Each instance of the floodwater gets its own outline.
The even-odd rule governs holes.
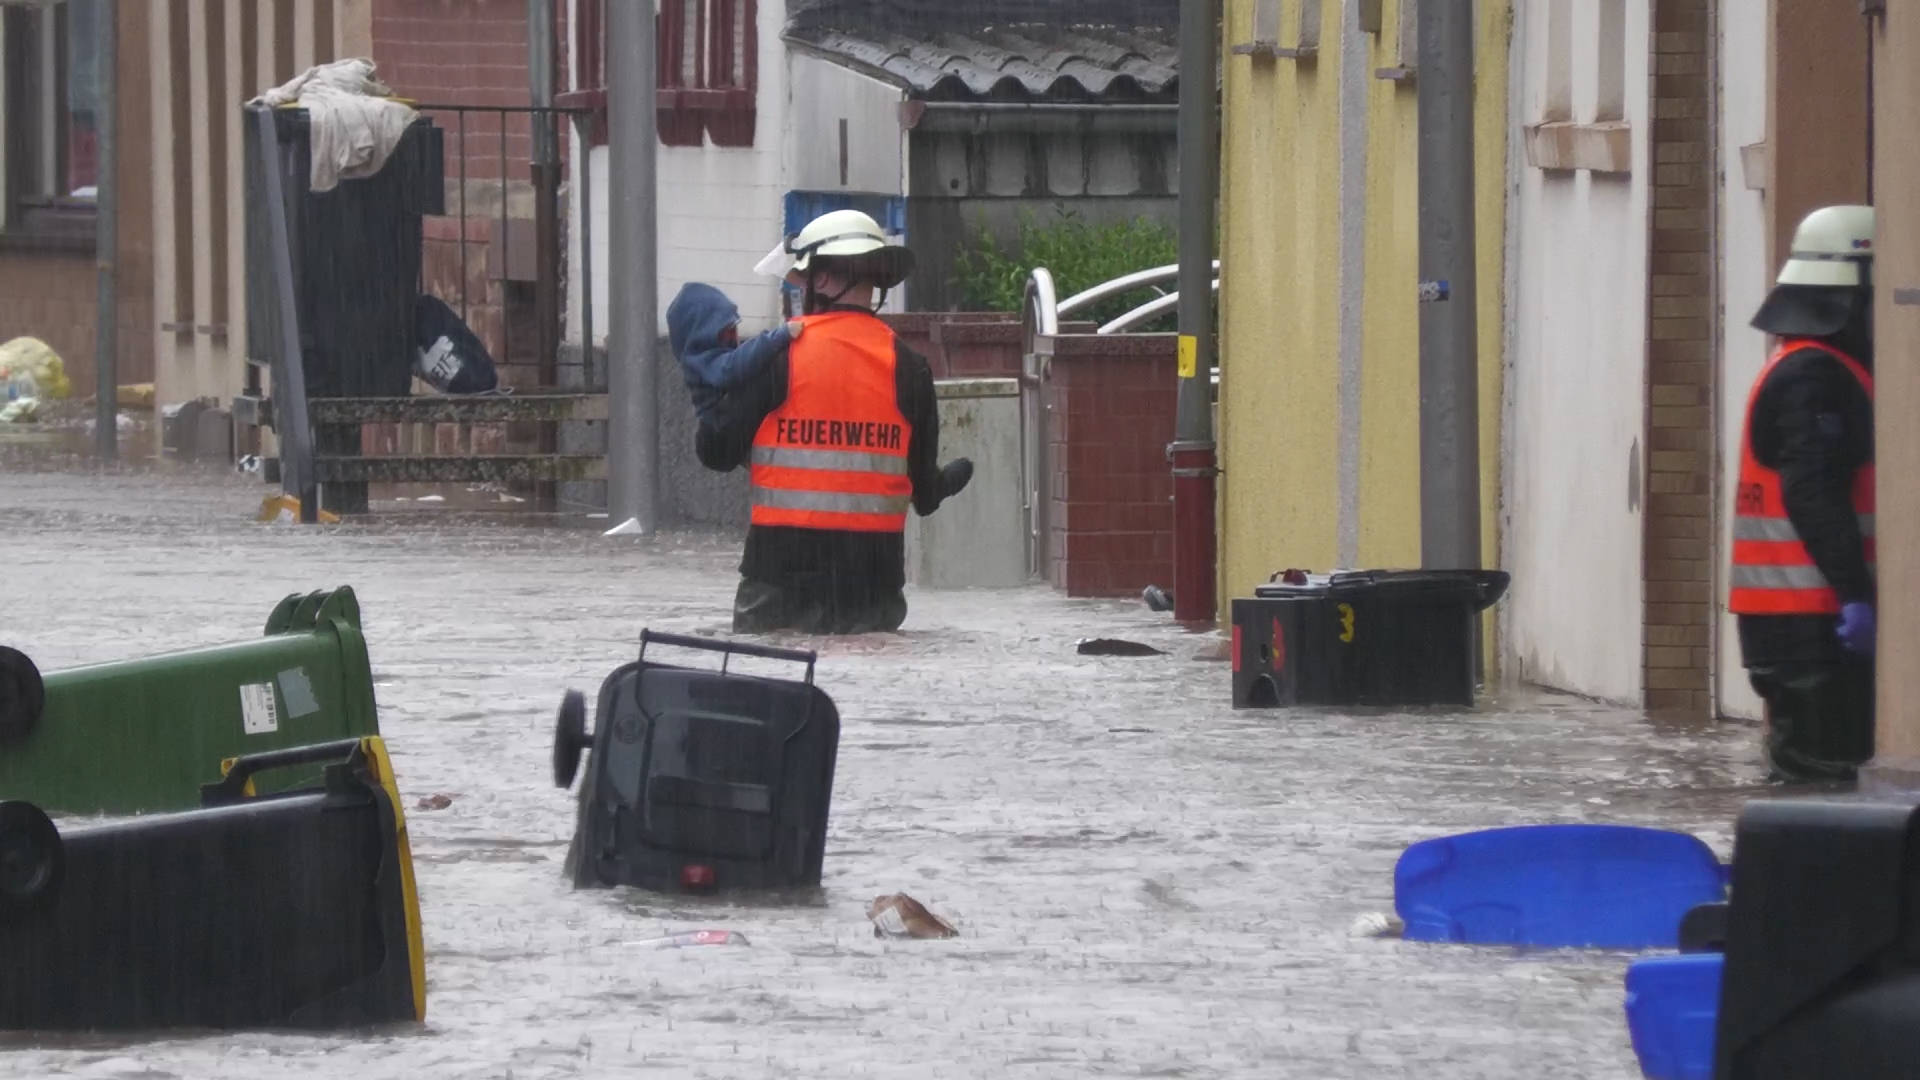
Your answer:
[[[1452,830],[1532,822],[1627,822],[1695,830],[1725,856],[1733,818],[1761,775],[1755,731],[1743,726],[1663,728],[1632,712],[1552,695],[1506,693],[1470,714],[1233,712],[1215,637],[1183,635],[1135,603],[1069,601],[1044,589],[916,594],[904,634],[821,641],[818,679],[845,717],[821,901],[784,907],[569,889],[560,874],[575,801],[550,783],[551,720],[564,689],[588,690],[634,653],[637,631],[725,632],[737,544],[697,534],[615,542],[587,532],[461,525],[299,527],[252,524],[264,487],[252,478],[133,469],[109,474],[26,471],[0,460],[0,637],[50,668],[251,637],[281,595],[351,583],[363,604],[382,717],[407,805],[428,947],[429,1015],[421,1028],[325,1036],[261,1034],[9,1043],[0,1070],[11,1076],[167,1077],[993,1077],[1636,1078],[1621,1009],[1625,954],[1481,950],[1348,936],[1356,915],[1392,910],[1392,863],[1407,843]],[[907,891],[959,927],[953,941],[876,941],[864,913],[873,896]],[[701,927],[743,931],[751,946],[653,950],[633,943]],[[1083,658],[1072,647],[1084,636],[1125,636],[1170,650],[1164,658]],[[449,794],[446,810],[413,810],[416,798]]]

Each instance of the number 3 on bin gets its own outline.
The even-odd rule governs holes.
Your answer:
[[[1339,640],[1343,643],[1352,643],[1355,639],[1355,613],[1353,608],[1350,604],[1342,603],[1337,605],[1341,629]]]

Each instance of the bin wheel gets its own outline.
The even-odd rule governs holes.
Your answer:
[[[0,745],[16,744],[29,736],[38,724],[45,707],[45,689],[40,673],[30,658],[20,651],[0,645]]]
[[[586,705],[584,696],[580,691],[569,690],[564,696],[557,717],[553,756],[553,775],[556,786],[564,789],[571,786],[577,772],[582,751],[588,747],[590,741],[586,732]]]
[[[0,801],[0,916],[30,912],[50,903],[58,893],[64,874],[64,849],[58,830],[48,816],[33,804],[21,801]]]

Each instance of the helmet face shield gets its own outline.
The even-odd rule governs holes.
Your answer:
[[[754,273],[778,279],[786,279],[790,273],[796,269],[796,260],[790,249],[792,238],[788,238],[777,245],[761,260],[753,268]]]

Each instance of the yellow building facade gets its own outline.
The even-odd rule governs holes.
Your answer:
[[[1420,564],[1416,91],[1411,0],[1381,0],[1378,22],[1369,26],[1363,3],[1284,3],[1278,49],[1254,42],[1256,0],[1229,0],[1224,6],[1220,397],[1220,584],[1223,605],[1285,568],[1410,567]],[[1476,2],[1477,256],[1483,564],[1498,565],[1503,335],[1504,218],[1507,171],[1509,4]]]

